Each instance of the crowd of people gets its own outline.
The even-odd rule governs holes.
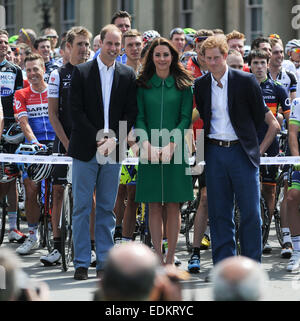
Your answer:
[[[284,46],[279,34],[258,37],[252,43],[250,52],[245,52],[245,35],[235,30],[226,35],[221,29],[201,30],[174,28],[167,39],[154,30],[142,32],[131,28],[131,16],[125,10],[114,13],[110,24],[103,27],[95,38],[85,27],[75,26],[59,38],[55,29],[47,28],[39,38],[33,30],[22,28],[17,36],[9,35],[6,30],[0,30],[1,129],[4,134],[17,122],[28,144],[34,145],[39,150],[44,150],[53,142],[53,152],[72,157],[74,267],[76,280],[87,280],[89,266],[95,266],[97,276],[102,279],[110,249],[117,243],[133,241],[138,203],[149,203],[149,227],[156,258],[149,257],[149,264],[165,266],[180,264],[175,255],[181,222],[180,204],[194,199],[192,177],[188,175],[189,163],[184,161],[195,152],[200,131],[204,129],[205,170],[199,174],[200,203],[195,217],[193,248],[187,269],[192,273],[200,271],[200,249],[211,245],[213,265],[236,254],[233,213],[235,199],[240,209],[240,238],[241,254],[259,263],[263,253],[270,253],[272,249],[268,243],[262,249],[262,233],[260,207],[260,194],[264,195],[271,218],[274,212],[278,166],[260,166],[260,156],[276,156],[280,153],[277,135],[283,127],[289,132],[289,150],[286,155],[299,156],[300,98],[300,40],[293,39]],[[25,170],[22,174],[26,195],[25,209],[29,235],[25,235],[17,229],[18,198],[16,181],[19,171],[16,165],[5,174],[14,179],[0,183],[0,197],[7,195],[8,204],[9,241],[21,243],[16,252],[21,255],[31,254],[39,245],[38,227],[40,211],[37,196],[41,184],[34,183]],[[280,212],[283,237],[282,257],[290,259],[286,271],[297,271],[300,265],[300,167],[294,166],[291,187],[286,186]],[[59,224],[67,168],[63,165],[55,165],[53,174],[52,221],[54,249],[39,259],[46,265],[54,265],[61,260],[61,238]],[[122,255],[111,253],[110,274],[122,266],[124,276],[134,260],[127,259],[128,267],[120,262]],[[139,157],[139,165],[120,166],[128,148],[131,156]],[[108,298],[118,298],[129,286],[116,292],[103,286],[103,295]],[[150,271],[142,275],[153,283],[153,276]],[[18,145],[8,146],[9,153],[14,153]],[[107,275],[107,279],[115,283],[114,275]],[[126,123],[125,135],[122,123]]]

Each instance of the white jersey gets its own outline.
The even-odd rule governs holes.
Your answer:
[[[289,120],[289,124],[293,124],[299,126],[300,128],[300,98],[295,98],[297,99],[294,99],[291,105],[290,116]]]

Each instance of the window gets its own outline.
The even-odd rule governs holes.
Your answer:
[[[67,31],[74,26],[75,26],[76,22],[75,15],[75,0],[64,0],[61,2],[62,8],[62,31]]]
[[[192,28],[193,22],[192,23],[193,5],[193,0],[181,0],[180,9],[180,24],[182,28],[186,28],[187,27]]]
[[[5,0],[4,3],[5,12],[6,28],[6,29],[11,37],[13,35],[16,33],[15,18],[15,0]]]
[[[127,11],[132,17],[131,27],[134,28],[135,21],[134,8],[134,0],[118,0],[118,10]]]
[[[252,42],[254,39],[263,34],[263,0],[246,0],[246,36],[249,42]]]

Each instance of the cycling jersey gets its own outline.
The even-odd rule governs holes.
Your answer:
[[[31,86],[26,88],[16,91],[15,95],[14,106],[14,110],[17,117],[19,119],[27,115],[29,124],[32,130],[38,141],[53,141],[55,138],[55,133],[50,123],[48,115],[48,100],[47,96],[48,88],[47,88],[41,93],[34,91]]]
[[[3,108],[4,120],[4,125],[7,129],[11,124],[15,122],[14,116],[13,103],[14,95],[15,91],[21,89],[23,86],[23,80],[22,73],[21,69],[17,66],[5,60],[0,64],[0,94]]]
[[[55,70],[59,68],[59,66],[52,60],[48,61],[50,62],[45,63],[45,69],[44,80],[47,84],[49,82],[50,74]]]
[[[283,68],[282,69],[278,75],[276,80],[285,87],[287,92],[290,93],[296,92],[297,88],[297,79],[295,74]],[[274,80],[271,75],[269,71],[268,74],[268,78],[271,78],[269,79]]]
[[[203,76],[208,72],[203,70],[202,71],[198,62],[197,57],[191,57],[188,61],[187,66],[187,70],[191,71],[195,79]],[[193,125],[194,137],[196,140],[196,130],[198,129],[202,129],[203,127],[203,120],[201,119],[196,120]],[[196,108],[195,98],[193,98],[193,108]]]
[[[72,125],[71,118],[71,114],[68,102],[68,95],[71,82],[72,74],[74,67],[71,63],[67,63],[67,64],[53,71],[50,76],[48,87],[48,98],[59,98],[59,119],[62,125],[67,137],[70,138]]]

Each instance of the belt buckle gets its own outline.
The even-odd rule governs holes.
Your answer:
[[[231,146],[231,142],[229,141],[223,141],[222,144],[223,147],[229,148]]]

